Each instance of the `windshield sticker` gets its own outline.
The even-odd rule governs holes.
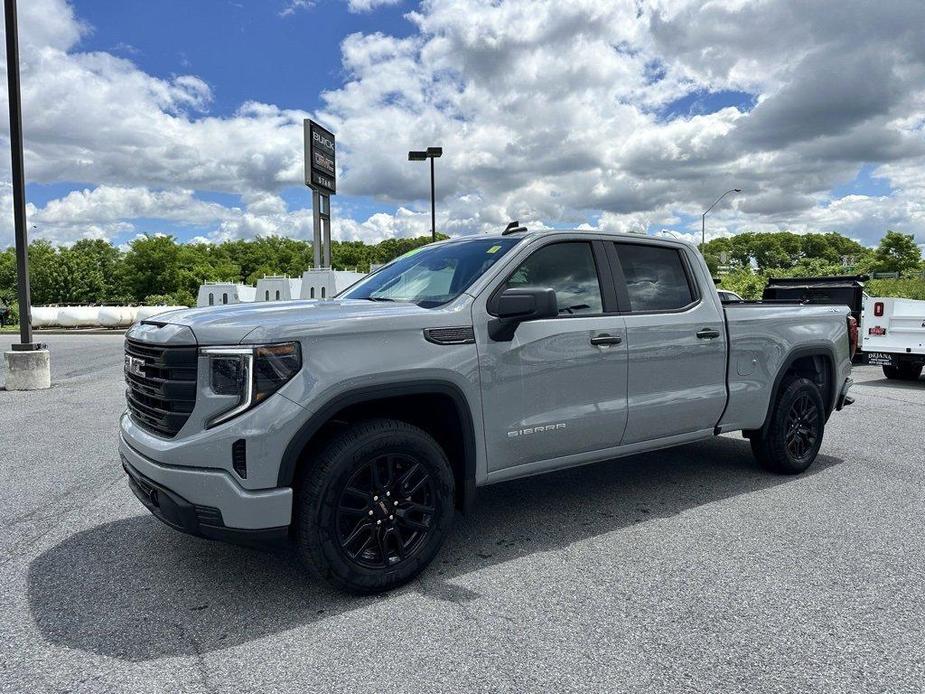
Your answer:
[[[401,256],[399,257],[403,258],[406,258],[418,253],[423,250],[424,250],[425,246],[421,246],[421,247],[416,248],[409,251]]]
[[[497,252],[502,247],[499,245],[494,245],[487,249],[486,253],[488,254],[492,254]]]

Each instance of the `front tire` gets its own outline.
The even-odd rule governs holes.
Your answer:
[[[753,454],[763,467],[778,474],[798,474],[806,470],[815,460],[822,443],[825,421],[825,406],[817,384],[806,378],[797,377],[785,382],[773,407],[770,423],[763,437],[751,439]]]
[[[883,366],[883,373],[888,379],[895,380],[908,380],[913,381],[918,380],[921,375],[923,369],[923,365],[901,364],[898,366]]]
[[[353,593],[368,594],[392,589],[412,579],[430,563],[446,537],[454,514],[454,477],[445,453],[436,441],[422,429],[397,420],[377,419],[354,424],[330,441],[316,458],[306,461],[301,474],[295,512],[297,548],[303,561],[313,572],[339,588]]]

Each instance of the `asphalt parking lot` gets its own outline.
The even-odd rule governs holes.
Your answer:
[[[819,461],[803,477],[779,478],[756,469],[747,442],[735,436],[488,488],[482,492],[473,515],[461,517],[438,559],[419,581],[388,595],[366,598],[347,597],[312,581],[289,555],[224,545],[177,534],[149,515],[129,492],[116,453],[116,421],[123,410],[121,336],[50,336],[54,388],[47,392],[0,392],[0,605],[0,690],[12,692],[64,691],[201,692],[286,691],[419,692],[430,691],[757,692],[922,692],[925,678],[925,377],[916,384],[889,383],[875,367],[855,368],[855,405],[831,418]]]

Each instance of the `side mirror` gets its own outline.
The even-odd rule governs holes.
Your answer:
[[[555,291],[550,288],[542,289],[536,288],[506,289],[495,299],[492,312],[498,317],[489,321],[488,327],[490,339],[497,341],[508,341],[512,340],[517,327],[521,323],[526,321],[558,317],[558,309]]]

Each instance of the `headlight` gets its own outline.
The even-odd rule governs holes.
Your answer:
[[[207,347],[200,350],[201,354],[209,358],[209,386],[213,393],[222,396],[237,396],[237,403],[208,422],[209,427],[225,422],[265,400],[293,377],[301,369],[301,352],[299,342],[247,347]]]

